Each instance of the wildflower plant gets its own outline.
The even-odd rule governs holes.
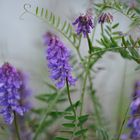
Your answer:
[[[122,58],[135,61],[139,66],[140,62],[140,55],[139,53],[140,39],[134,40],[128,33],[124,33],[118,29],[120,23],[115,21],[114,10],[124,15],[131,20],[131,27],[138,27],[140,24],[140,13],[137,7],[133,8],[121,2],[117,1],[103,0],[103,2],[94,3],[93,7],[93,14],[86,12],[73,19],[73,22],[62,21],[60,17],[55,16],[55,14],[48,10],[37,6],[35,12],[30,4],[24,4],[24,12],[22,16],[26,13],[33,15],[44,21],[52,27],[58,33],[53,33],[49,31],[43,36],[43,39],[45,48],[44,53],[46,64],[46,71],[48,70],[50,82],[45,82],[48,89],[45,93],[37,95],[36,99],[44,104],[44,107],[32,108],[27,123],[31,131],[32,140],[110,140],[120,140],[121,138],[125,139],[129,137],[133,140],[139,140],[139,136],[140,120],[138,115],[139,113],[140,102],[139,95],[139,82],[136,83],[136,91],[132,103],[128,105],[127,109],[125,111],[125,115],[120,119],[118,114],[119,121],[115,121],[118,126],[115,133],[111,130],[108,122],[109,120],[104,116],[102,105],[94,87],[93,81],[94,79],[93,74],[95,74],[94,66],[102,57],[107,52],[115,52],[120,54]],[[26,89],[22,74],[22,73],[18,71],[8,63],[5,63],[0,69],[0,104],[1,114],[8,125],[13,123],[15,113],[23,116],[26,111],[27,111],[25,105],[20,102],[22,95]],[[87,50],[87,55],[83,56],[80,51],[84,48],[81,44],[81,40],[87,41]],[[92,108],[90,111],[85,107],[85,96],[89,96],[89,105],[91,102]],[[123,132],[127,121],[131,130],[131,134],[123,135]],[[98,24],[101,29],[100,37],[96,40],[94,35],[98,32],[97,29]],[[74,56],[69,53],[73,50],[69,47],[72,46],[75,51]],[[77,99],[72,98],[79,93],[81,95]],[[65,38],[70,44],[65,43]],[[18,133],[18,139],[22,140],[19,135]],[[131,114],[128,113],[130,108]],[[57,126],[54,129],[53,126]],[[137,69],[139,69],[138,65]]]
[[[10,64],[7,62],[0,67],[0,107],[0,114],[2,115],[5,122],[10,125],[12,124],[15,119],[15,126],[17,131],[18,137],[18,139],[20,139],[19,132],[18,132],[16,116],[18,115],[23,116],[29,109],[29,104],[25,98],[28,96],[29,96],[30,91],[27,86],[26,83],[25,76],[22,72],[18,70]]]

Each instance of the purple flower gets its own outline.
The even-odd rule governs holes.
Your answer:
[[[56,86],[57,88],[61,88],[64,87],[67,78],[69,84],[72,85],[74,85],[76,81],[77,80],[73,78],[71,74],[72,68],[69,63],[70,54],[66,47],[65,46],[60,40],[57,36],[49,32],[47,33],[46,33],[44,37],[45,41],[45,45],[49,46],[48,47],[46,53],[46,58],[48,61],[48,66],[50,70],[51,79],[55,81],[56,82]]]
[[[113,16],[109,13],[102,13],[99,17],[98,22],[102,24],[106,22],[112,22],[113,20]]]
[[[73,25],[77,25],[77,27],[76,31],[79,36],[81,33],[83,33],[84,37],[87,37],[87,34],[91,32],[91,27],[93,30],[94,27],[92,19],[92,18],[88,13],[84,15],[80,15],[73,23]]]
[[[140,98],[135,98],[137,99],[133,100],[130,106],[131,112],[132,115],[138,112],[138,110],[140,107]]]
[[[18,71],[18,70],[8,63],[4,63],[0,68],[0,114],[2,115],[4,119],[7,124],[11,124],[13,122],[14,118],[14,112],[22,116],[23,116],[26,111],[28,111],[28,104],[25,99],[26,96],[28,95],[29,91],[26,85],[25,81],[25,77],[22,72]]]
[[[127,125],[131,130],[130,136],[129,137],[133,140],[139,140],[140,138],[140,93],[139,95],[140,91],[140,83],[138,80],[135,84],[135,90],[133,94],[133,98],[132,102],[130,106],[131,117],[128,121]]]
[[[121,135],[121,140],[128,140],[128,136],[126,134],[122,134],[124,135]]]

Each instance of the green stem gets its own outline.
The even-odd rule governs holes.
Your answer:
[[[123,129],[123,127],[127,118],[127,116],[129,109],[130,104],[129,104],[126,110],[123,121],[122,122],[119,132],[117,140],[121,140],[120,139]]]
[[[85,78],[84,79],[82,91],[81,98],[81,102],[80,115],[81,117],[83,109],[84,99],[85,92],[87,79],[89,71],[86,71]]]
[[[17,139],[20,140],[21,140],[20,137],[19,129],[18,126],[16,113],[14,110],[14,120],[15,128],[17,136]]]
[[[122,78],[123,81],[122,82],[121,90],[120,95],[119,101],[118,106],[119,104],[117,115],[117,123],[116,132],[118,132],[120,127],[120,121],[121,123],[120,119],[121,121],[120,116],[122,117],[123,110],[122,106],[123,107],[124,93],[125,82],[126,74],[127,64],[125,60],[124,65],[124,70]]]
[[[88,34],[87,33],[87,38],[89,49],[89,54],[91,54],[92,50],[92,43]]]
[[[93,56],[101,53],[102,52],[110,51],[114,51],[114,52],[120,49],[126,49],[126,47],[122,47],[118,46],[120,47],[110,48],[104,48],[91,54],[91,56]],[[133,55],[128,55],[130,56],[134,59],[138,59],[137,58],[132,56]],[[139,47],[138,46],[138,48],[139,48]]]
[[[95,95],[93,88],[93,83],[92,82],[91,75],[89,72],[89,81],[91,93],[92,100],[94,109],[95,109],[95,112],[96,118],[98,122],[97,121],[98,125],[102,126],[101,125],[101,119],[100,114],[97,108],[96,100]]]
[[[90,72],[91,67],[90,63],[92,48],[92,43],[90,39],[88,34],[87,33],[87,38],[89,49],[89,55],[90,53],[88,60],[88,67],[86,68],[85,66],[85,69],[86,71],[84,80],[82,90],[81,98],[81,102],[80,115],[81,117],[83,109],[84,99],[85,94],[86,84],[89,72]]]
[[[79,58],[81,61],[82,63],[83,60],[82,56],[80,52],[79,48],[76,48],[78,56],[79,56]]]
[[[94,39],[97,26],[98,21],[95,21],[95,25],[92,35],[91,39],[93,44],[94,44]]]
[[[35,132],[35,137],[34,135],[33,140],[37,140],[37,136],[38,137],[40,133],[40,128],[41,130],[42,126],[44,123],[47,117],[49,112],[52,110],[59,98],[61,94],[59,93],[58,92],[55,98],[52,102],[48,107],[48,108],[45,113],[41,121],[40,122],[39,126],[38,127]]]
[[[102,35],[104,35],[103,24],[102,22],[101,24],[101,31]]]
[[[70,94],[70,92],[68,80],[66,77],[66,85],[68,98],[70,105],[73,111],[74,117],[75,115],[75,119],[76,121],[75,126],[72,137],[71,136],[71,140],[73,140],[74,134],[75,130],[76,132],[77,126],[77,122],[78,120],[75,109],[73,105],[72,100]],[[74,123],[74,122],[73,121],[73,123]]]
[[[69,102],[73,111],[75,117],[76,119],[76,112],[71,99],[69,87],[68,79],[66,77],[66,85],[68,97]]]

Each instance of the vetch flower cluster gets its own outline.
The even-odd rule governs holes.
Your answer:
[[[73,23],[73,25],[77,25],[77,27],[76,31],[79,36],[82,32],[85,38],[86,36],[87,38],[87,34],[91,32],[91,29],[95,28],[94,27],[92,19],[92,17],[93,16],[89,15],[89,13],[88,13],[84,15],[80,15]]]
[[[102,13],[99,17],[98,22],[102,24],[106,22],[110,23],[111,22],[113,21],[113,16],[109,13]]]
[[[69,63],[70,53],[65,46],[60,40],[57,36],[49,32],[47,33],[46,33],[44,37],[45,41],[45,45],[49,46],[48,47],[46,51],[46,58],[48,61],[48,68],[50,69],[50,73],[51,79],[55,81],[57,83],[55,83],[57,88],[63,88],[66,82],[66,78],[70,85],[74,85],[76,81],[76,79],[72,77],[71,73],[72,69],[72,68]]]
[[[130,106],[130,113],[131,117],[128,121],[127,127],[128,126],[131,130],[131,132],[129,136],[127,134],[127,137],[125,136],[127,140],[129,138],[133,140],[140,140],[140,81],[137,81],[135,84],[135,90],[133,95],[133,99]]]
[[[13,122],[14,118],[14,112],[22,116],[24,115],[24,113],[28,111],[29,107],[25,97],[28,96],[29,92],[30,92],[26,84],[26,82],[25,75],[20,71],[19,71],[14,67],[8,63],[4,63],[0,68],[0,113],[3,117],[5,121],[7,124],[11,124]]]
[[[137,81],[135,85],[135,91],[133,95],[133,100],[130,106],[131,112],[131,118],[128,123],[128,128],[129,126],[132,130],[130,136],[131,139],[136,140],[140,139],[140,81]]]

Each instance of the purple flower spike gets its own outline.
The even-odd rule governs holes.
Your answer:
[[[0,68],[0,113],[3,117],[5,121],[7,124],[11,124],[13,122],[14,118],[14,112],[15,112],[20,115],[23,116],[25,112],[29,109],[26,100],[25,102],[25,98],[29,92],[29,91],[26,85],[25,80],[25,76],[19,71],[8,63],[4,63]]]
[[[113,16],[109,13],[102,13],[99,18],[98,21],[98,22],[102,24],[106,22],[112,22],[113,20]]]
[[[135,90],[133,94],[133,99],[131,104],[130,107],[131,118],[128,120],[127,126],[131,129],[131,134],[130,132],[129,138],[133,140],[140,140],[140,93],[139,95],[140,91],[140,81],[137,81],[135,84]]]
[[[88,13],[85,15],[80,15],[73,23],[73,25],[77,25],[77,27],[76,31],[79,36],[81,33],[83,33],[84,37],[87,37],[87,34],[91,32],[91,29],[95,28],[94,27],[92,19],[92,18]]]
[[[71,74],[72,68],[69,63],[70,54],[66,47],[65,46],[60,40],[57,36],[49,32],[44,36],[45,41],[45,45],[49,46],[48,47],[46,53],[46,58],[48,61],[48,66],[50,70],[51,79],[55,81],[56,81],[56,87],[59,88],[63,88],[66,82],[66,78],[67,79],[69,84],[72,85],[74,85],[76,81],[77,80],[73,78]]]

